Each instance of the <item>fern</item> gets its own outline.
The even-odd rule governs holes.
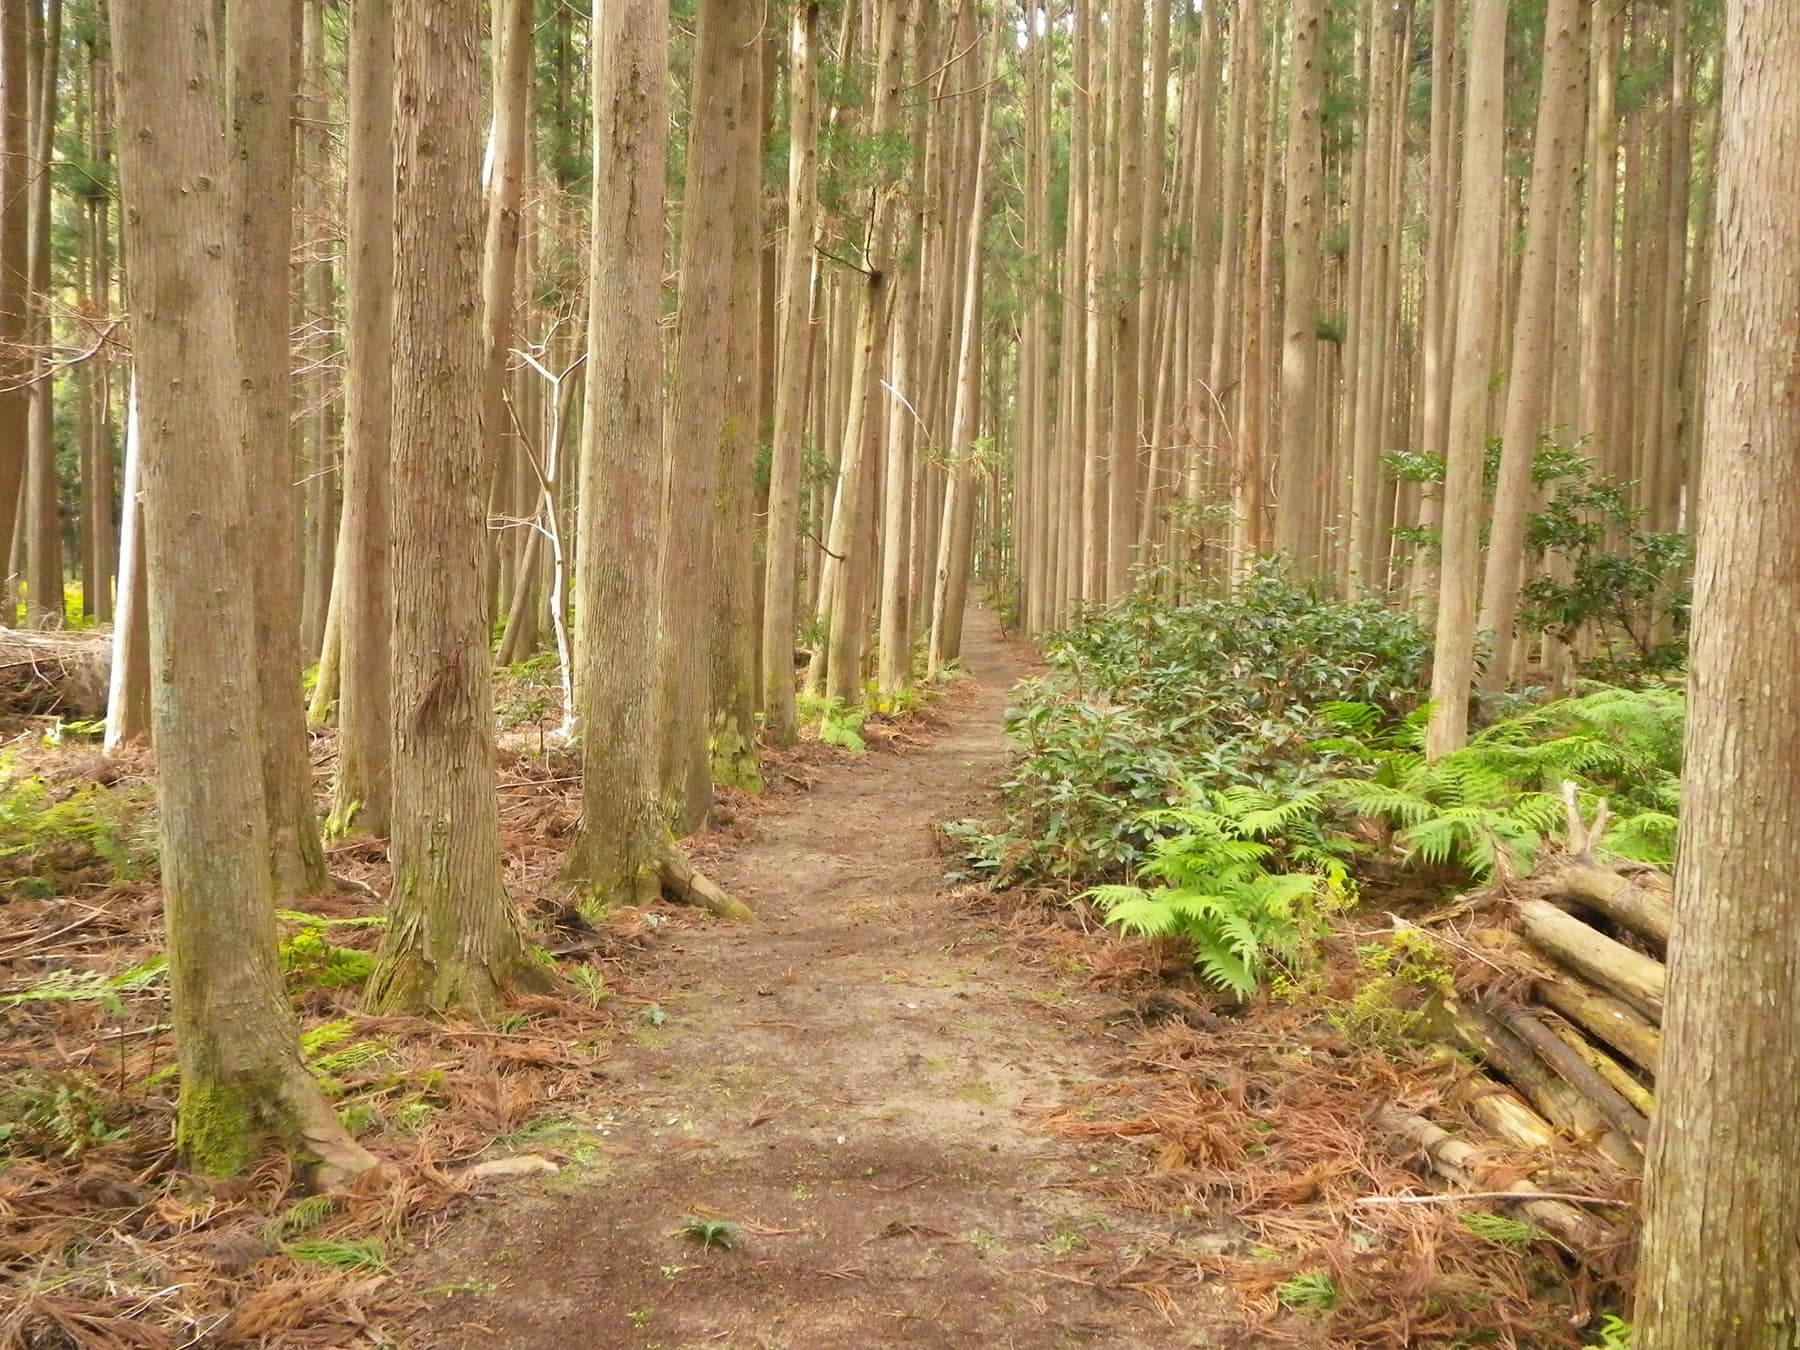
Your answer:
[[[1479,879],[1528,871],[1545,842],[1563,825],[1562,783],[1574,782],[1585,807],[1606,796],[1621,814],[1603,844],[1614,855],[1654,864],[1672,860],[1679,792],[1679,753],[1684,700],[1678,690],[1657,687],[1648,689],[1609,688],[1529,709],[1484,728],[1462,749],[1429,764],[1415,748],[1410,732],[1387,732],[1358,705],[1333,705],[1331,720],[1348,734],[1314,744],[1315,750],[1357,763],[1367,776],[1342,778],[1325,786],[1326,797],[1363,817],[1387,822],[1404,857],[1433,866],[1456,867]]]
[[[1101,885],[1085,893],[1120,931],[1146,937],[1177,936],[1189,942],[1201,977],[1241,999],[1252,996],[1273,962],[1298,960],[1317,929],[1319,909],[1348,901],[1347,843],[1328,837],[1320,827],[1325,795],[1314,789],[1281,800],[1260,789],[1240,785],[1215,795],[1209,809],[1198,805],[1147,812],[1144,821],[1172,829],[1155,842],[1139,876],[1162,884],[1152,888],[1128,885]],[[1278,872],[1269,868],[1284,852],[1301,870]]]

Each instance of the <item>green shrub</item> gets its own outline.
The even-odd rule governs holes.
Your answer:
[[[1066,883],[1122,878],[1146,858],[1165,823],[1153,813],[1185,800],[1191,786],[1206,794],[1243,786],[1280,795],[1305,790],[1319,778],[1311,746],[1333,728],[1318,712],[1327,703],[1351,698],[1396,719],[1419,703],[1430,650],[1429,633],[1416,618],[1371,600],[1338,603],[1265,562],[1228,599],[1202,598],[1174,602],[1150,586],[1114,609],[1093,613],[1046,641],[1051,671],[1021,685],[1006,726],[1025,754],[1001,790],[1005,817],[997,830],[969,821],[950,828],[976,867],[1004,885],[1035,882]]]

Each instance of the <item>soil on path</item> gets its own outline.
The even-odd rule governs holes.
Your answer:
[[[1225,1344],[1220,1323],[1190,1308],[1171,1321],[1116,1279],[1094,1279],[1101,1254],[1110,1273],[1173,1236],[1094,1198],[1079,1181],[1124,1161],[1116,1145],[1074,1145],[1034,1129],[1033,1119],[1103,1073],[1111,1052],[1076,977],[1063,984],[1023,966],[946,886],[933,824],[982,810],[1008,755],[1000,714],[1023,665],[986,612],[970,610],[964,660],[976,686],[961,693],[928,746],[829,767],[811,791],[758,818],[755,841],[708,866],[757,911],[757,923],[686,931],[659,951],[667,993],[631,1047],[608,1065],[631,1099],[591,1130],[574,1166],[492,1197],[442,1235],[411,1277],[438,1294],[410,1343],[438,1347],[754,1348],[1185,1346]],[[736,1224],[732,1248],[704,1247],[678,1230],[690,1213]]]

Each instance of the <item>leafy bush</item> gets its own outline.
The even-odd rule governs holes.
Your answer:
[[[1417,619],[1372,599],[1340,603],[1265,562],[1229,597],[1172,601],[1151,586],[1109,611],[1092,613],[1046,641],[1050,672],[1022,684],[1006,725],[1025,753],[1014,775],[1001,786],[1006,818],[997,831],[966,821],[950,831],[967,845],[973,864],[1005,884],[1122,878],[1144,859],[1169,822],[1153,813],[1186,800],[1189,794],[1246,786],[1277,794],[1304,790],[1318,778],[1310,746],[1333,728],[1318,713],[1328,702],[1352,698],[1395,718],[1418,704],[1430,651],[1429,633]]]

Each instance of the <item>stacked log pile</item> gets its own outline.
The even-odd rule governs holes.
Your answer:
[[[1539,1189],[1572,1147],[1612,1179],[1607,1200],[1631,1192],[1630,1179],[1640,1175],[1654,1106],[1668,946],[1673,916],[1671,880],[1654,869],[1599,861],[1595,849],[1608,824],[1604,804],[1592,825],[1582,822],[1572,788],[1567,790],[1568,846],[1543,860],[1532,877],[1502,884],[1472,923],[1437,935],[1456,965],[1458,994],[1447,1002],[1455,1037],[1482,1067],[1462,1085],[1461,1104],[1473,1120],[1550,1169],[1534,1180]],[[1527,1215],[1581,1254],[1604,1262],[1625,1243],[1609,1224],[1565,1198],[1531,1203]],[[1388,1110],[1383,1124],[1422,1147],[1440,1175],[1462,1187],[1482,1184],[1468,1157],[1446,1156],[1446,1143],[1470,1147],[1422,1118]],[[1515,1181],[1497,1189],[1532,1193],[1534,1184]]]

